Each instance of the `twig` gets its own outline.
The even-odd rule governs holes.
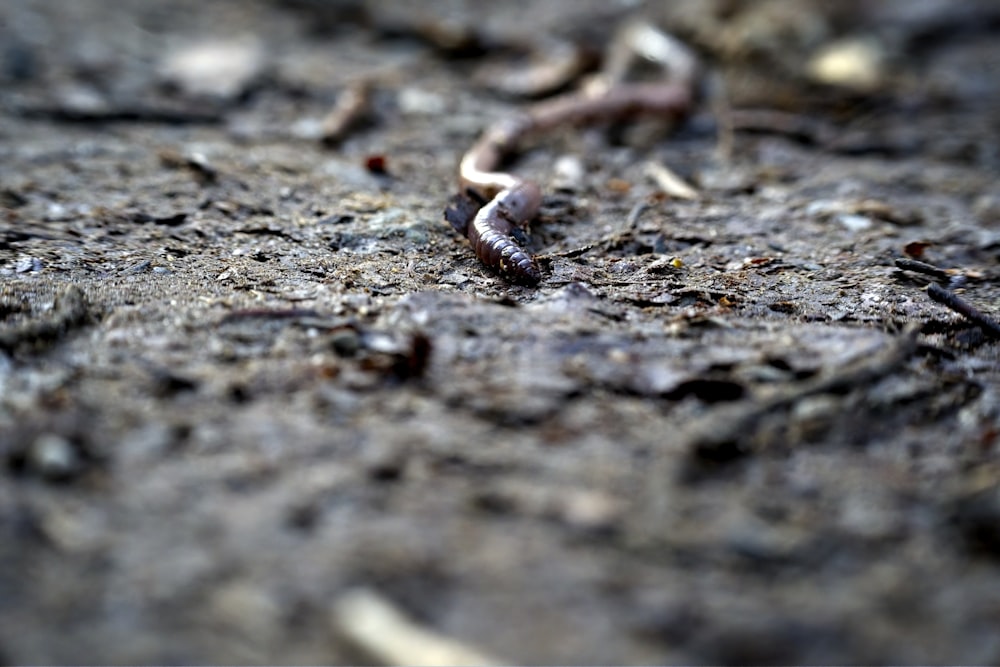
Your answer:
[[[631,209],[626,219],[626,229],[635,229],[639,220],[642,216],[650,207],[649,203],[644,200],[640,200]]]
[[[700,194],[696,189],[685,181],[666,165],[656,162],[648,162],[645,171],[647,176],[652,179],[660,190],[667,195],[676,199],[694,200],[699,198]]]
[[[156,123],[172,125],[218,124],[225,119],[222,110],[134,106],[126,106],[104,109],[75,108],[71,106],[39,106],[14,107],[13,112],[25,118],[32,119],[52,120],[57,122],[74,123],[111,123],[115,122],[130,123]]]
[[[333,146],[340,142],[350,130],[358,125],[370,111],[371,101],[371,84],[365,81],[352,84],[344,89],[338,97],[334,106],[322,122],[321,140],[325,146]]]
[[[917,260],[905,258],[896,258],[895,265],[900,269],[930,276],[940,280],[949,280],[953,277],[944,270],[927,263]]]
[[[996,338],[1000,338],[1000,326],[998,322],[952,292],[932,282],[927,288],[928,295],[933,301],[937,302],[958,313],[982,328],[986,334]]]
[[[373,590],[363,588],[346,592],[335,602],[332,621],[337,633],[378,663],[389,665],[399,664],[416,665],[495,665],[504,663],[473,648],[417,624],[409,618],[394,604]]]

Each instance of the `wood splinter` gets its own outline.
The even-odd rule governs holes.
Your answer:
[[[321,140],[324,145],[331,147],[335,146],[341,142],[350,130],[360,125],[371,110],[373,88],[371,81],[358,81],[346,87],[339,95],[334,106],[323,120],[321,130]]]
[[[531,286],[540,283],[541,272],[537,263],[517,239],[525,225],[536,216],[542,201],[541,189],[534,182],[499,170],[500,165],[526,138],[564,127],[625,120],[642,115],[673,120],[686,114],[693,103],[696,66],[693,56],[680,42],[644,23],[629,24],[619,36],[615,45],[626,44],[632,57],[639,55],[658,63],[670,72],[670,79],[662,82],[620,83],[626,69],[618,45],[604,78],[584,91],[560,96],[537,104],[520,114],[504,119],[490,127],[464,156],[459,167],[460,196],[448,210],[446,216],[456,230],[468,237],[479,260],[510,282]],[[477,200],[481,207],[473,214],[472,200]]]

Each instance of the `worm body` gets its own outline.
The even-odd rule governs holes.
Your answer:
[[[502,161],[528,137],[562,127],[624,120],[640,115],[673,119],[686,113],[692,104],[694,67],[692,57],[677,43],[650,28],[640,26],[627,29],[624,34],[632,49],[650,57],[650,51],[668,67],[673,66],[676,81],[623,84],[611,77],[599,91],[570,93],[535,105],[527,111],[505,119],[491,126],[463,157],[459,167],[459,181],[462,192],[470,194],[464,205],[451,207],[445,216],[455,229],[466,234],[481,262],[512,282],[533,286],[541,280],[541,272],[536,261],[513,236],[516,229],[525,226],[538,212],[543,197],[536,183],[499,170]],[[486,202],[473,217],[468,209],[473,198]]]
[[[537,284],[541,278],[541,272],[534,258],[515,241],[512,235],[513,228],[521,226],[534,217],[541,203],[541,192],[533,182],[525,181],[511,188],[500,191],[493,199],[480,209],[467,229],[467,235],[477,256],[483,264],[494,269],[503,277],[513,282],[531,286]]]

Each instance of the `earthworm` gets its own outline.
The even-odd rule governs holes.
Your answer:
[[[534,182],[497,170],[501,163],[526,137],[562,127],[622,120],[641,115],[651,115],[670,118],[686,113],[692,102],[692,91],[686,82],[615,84],[598,95],[579,93],[565,95],[537,104],[529,111],[501,121],[489,128],[480,139],[464,156],[458,169],[461,190],[487,202],[466,225],[465,232],[481,262],[512,282],[533,286],[541,280],[541,273],[535,259],[511,236],[515,229],[522,227],[536,215],[541,203],[541,190]],[[460,223],[455,227],[462,231]]]
[[[562,95],[536,104],[524,112],[502,120],[491,126],[463,157],[459,167],[459,181],[463,195],[446,212],[446,217],[459,232],[467,236],[481,262],[512,282],[533,286],[541,280],[541,272],[536,261],[516,239],[522,227],[537,214],[542,200],[541,189],[533,182],[499,170],[501,164],[526,138],[562,127],[625,120],[642,115],[672,119],[686,113],[692,104],[696,63],[694,58],[680,42],[643,22],[625,25],[614,44],[605,76],[588,90]],[[672,80],[650,83],[621,83],[630,58],[640,54],[670,70]],[[474,214],[473,197],[483,205]]]

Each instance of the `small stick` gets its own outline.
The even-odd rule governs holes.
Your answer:
[[[369,112],[371,104],[371,86],[369,82],[363,81],[352,84],[344,89],[338,97],[334,106],[322,122],[321,140],[325,146],[334,146],[340,142],[351,128],[355,127]]]
[[[897,268],[904,270],[931,276],[940,280],[949,280],[953,277],[944,270],[924,262],[907,258],[898,258],[894,260]]]
[[[644,200],[639,200],[630,211],[626,219],[626,228],[631,229],[635,229],[643,213],[651,207],[648,202]]]
[[[508,663],[417,623],[391,601],[372,589],[361,588],[347,591],[334,603],[330,619],[337,634],[377,662],[387,665],[403,664],[416,665],[500,665]]]
[[[653,180],[659,189],[667,195],[676,199],[694,200],[699,198],[699,192],[668,167],[663,164],[655,162],[648,162],[645,171],[647,176]]]
[[[50,120],[66,123],[158,123],[166,125],[191,125],[206,124],[211,125],[221,123],[225,118],[225,112],[220,109],[175,108],[167,106],[124,106],[112,108],[79,108],[72,105],[62,106],[26,106],[13,106],[12,112],[25,118]]]
[[[933,300],[960,314],[983,329],[986,334],[996,338],[1000,338],[1000,324],[995,320],[952,292],[932,282],[927,288],[928,296]]]

